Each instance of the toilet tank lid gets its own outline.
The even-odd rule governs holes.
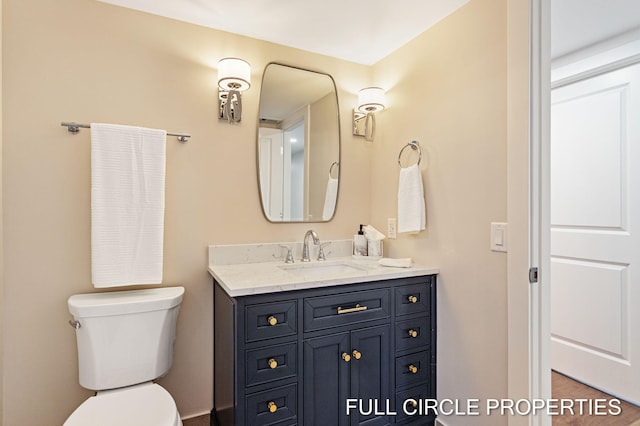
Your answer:
[[[68,304],[69,312],[76,317],[95,317],[164,310],[177,306],[181,303],[184,292],[184,287],[178,286],[176,287],[170,287],[136,290],[107,292],[71,295],[68,300]]]

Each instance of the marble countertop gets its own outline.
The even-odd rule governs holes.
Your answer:
[[[356,260],[349,256],[332,257],[324,261],[298,262],[291,264],[286,264],[281,260],[276,260],[250,262],[245,259],[234,262],[227,259],[221,262],[216,260],[221,258],[216,251],[220,246],[210,246],[209,272],[227,293],[233,297],[296,290],[357,283],[359,282],[437,274],[440,270],[434,267],[417,265],[407,268],[381,266],[376,259],[365,258]],[[255,247],[266,253],[274,249],[262,244]],[[242,245],[244,254],[254,249]],[[256,260],[264,260],[259,255]]]

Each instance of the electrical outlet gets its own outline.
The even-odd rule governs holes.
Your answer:
[[[396,218],[388,218],[387,225],[387,236],[388,238],[393,239],[397,238],[397,223]]]

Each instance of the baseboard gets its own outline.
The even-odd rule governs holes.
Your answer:
[[[209,416],[210,415],[210,411],[206,411],[199,414],[194,414],[182,417],[181,419],[184,421],[184,420],[188,420],[201,417]]]
[[[443,421],[438,418],[436,418],[434,424],[434,426],[448,426]]]

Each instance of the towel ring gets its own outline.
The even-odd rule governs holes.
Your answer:
[[[334,166],[337,168],[339,167],[339,163],[335,161],[331,164],[329,171],[329,176],[332,177],[333,170]],[[337,176],[336,177],[337,179]]]
[[[414,140],[410,142],[403,146],[398,155],[398,164],[402,169],[401,159],[402,153],[403,153],[405,149],[410,148],[415,151],[417,150],[419,155],[417,163],[417,165],[420,165],[422,157],[422,154],[420,146],[418,142]]]

